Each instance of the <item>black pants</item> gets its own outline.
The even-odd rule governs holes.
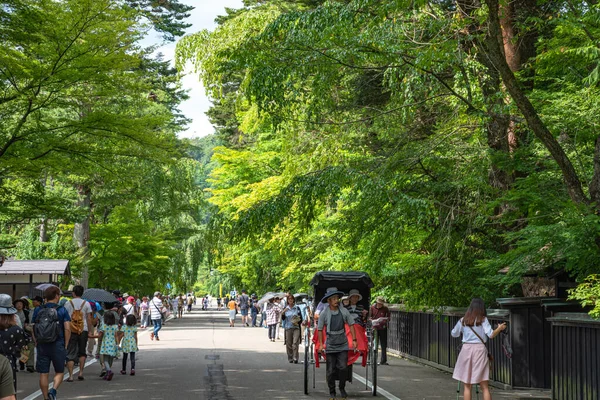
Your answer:
[[[327,383],[329,390],[331,396],[335,395],[335,382],[336,374],[339,381],[339,388],[341,392],[345,391],[345,386],[347,378],[348,351],[340,351],[342,352],[326,353],[326,359],[327,363],[326,368],[326,377]]]
[[[386,363],[387,361],[387,346],[388,332],[387,328],[385,329],[377,329],[378,339],[381,346],[381,363]]]
[[[132,353],[123,353],[122,366],[122,370],[125,371],[127,366],[127,363],[128,355],[130,355],[131,361],[131,369],[135,369],[135,352],[130,352]]]

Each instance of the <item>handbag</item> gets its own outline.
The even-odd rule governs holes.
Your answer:
[[[152,300],[152,303],[154,306],[159,312],[161,316],[161,321],[162,319],[163,323],[166,317],[166,311],[163,311],[167,309],[164,307],[163,306],[163,310],[160,310],[154,302]]]
[[[488,351],[488,357],[490,370],[492,369],[494,358],[492,354]],[[468,326],[484,345],[486,344],[481,337],[473,328],[472,326]]]

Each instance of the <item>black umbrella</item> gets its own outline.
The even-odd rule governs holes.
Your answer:
[[[92,289],[86,289],[81,297],[90,301],[110,303],[116,302],[117,300],[114,295],[107,291],[102,289],[90,288]]]

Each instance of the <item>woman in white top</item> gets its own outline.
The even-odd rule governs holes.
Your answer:
[[[489,364],[488,353],[485,343],[488,337],[493,338],[503,330],[507,328],[505,323],[499,324],[494,331],[486,317],[486,310],[484,302],[481,298],[473,298],[465,315],[456,325],[450,334],[454,337],[458,337],[462,334],[462,341],[463,345],[454,369],[453,378],[464,383],[464,400],[471,400],[471,390],[473,384],[479,384],[483,393],[483,400],[490,400],[492,399],[488,384],[489,378]]]

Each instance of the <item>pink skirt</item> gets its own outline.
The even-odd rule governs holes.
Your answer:
[[[489,381],[489,367],[488,352],[486,346],[480,343],[478,344],[470,344],[464,343],[459,355],[454,369],[453,378],[464,383],[471,384],[477,384],[483,381]]]

